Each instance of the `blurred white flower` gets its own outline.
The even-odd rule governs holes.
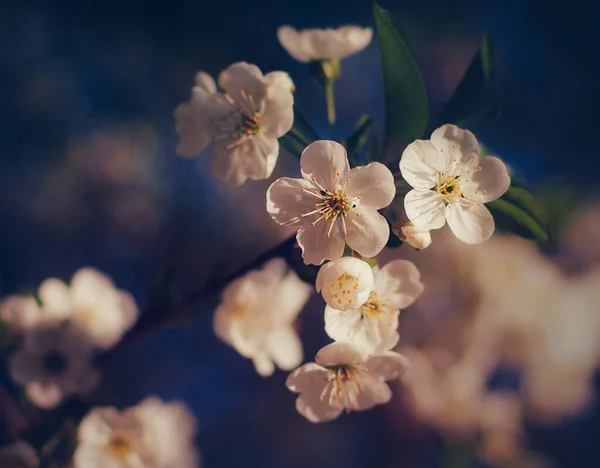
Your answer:
[[[39,322],[48,318],[44,310],[40,308],[34,297],[18,296],[9,296],[0,302],[0,320],[4,321],[10,328],[13,333],[22,333],[34,327]]]
[[[217,94],[214,81],[202,73],[202,82],[194,86],[192,101],[180,105],[175,112],[176,128],[182,138],[176,150],[181,156],[192,157],[204,150],[211,141],[215,141],[212,151],[212,171],[214,176],[227,185],[233,187],[241,185],[249,178],[255,180],[266,179],[271,175],[279,154],[279,138],[289,131],[293,123],[293,96],[291,90],[291,79],[280,71],[264,75],[257,66],[238,61],[225,70],[219,75],[219,86],[226,92]]]
[[[154,397],[149,397],[138,405],[121,412],[112,407],[93,408],[83,419],[78,429],[78,445],[74,454],[74,468],[197,468],[200,462],[193,441],[196,431],[195,419],[185,405],[178,403],[165,403]]]
[[[349,343],[336,342],[326,346],[317,353],[314,363],[308,363],[293,371],[288,377],[286,385],[292,391],[300,394],[296,401],[296,407],[299,413],[312,422],[324,422],[337,418],[343,410],[352,411],[367,410],[376,405],[387,403],[392,396],[390,387],[384,382],[399,378],[408,367],[409,363],[405,357],[395,352],[387,352],[369,357],[361,348]]]
[[[600,204],[595,203],[575,212],[569,219],[567,225],[561,234],[561,248],[562,254],[569,266],[582,270],[588,269],[600,264],[600,242],[598,239],[598,232],[600,232]]]
[[[294,328],[294,322],[310,296],[312,287],[300,280],[294,272],[288,269],[285,260],[278,258],[267,262],[261,269],[253,270],[229,284],[222,292],[222,300],[214,315],[214,326],[217,336],[235,348],[242,356],[252,359],[256,369],[260,375],[267,376],[273,373],[275,365],[285,370],[290,370],[299,365],[303,359],[302,345]]]
[[[298,31],[291,26],[283,26],[278,29],[278,38],[281,44],[292,57],[301,62],[308,62],[313,60],[334,59],[342,59],[354,54],[366,48],[371,41],[373,32],[371,28],[363,28],[355,26],[345,26],[335,29],[306,29]]]
[[[180,137],[176,150],[177,154],[188,157],[192,157],[203,151],[203,150],[212,140],[212,130],[206,115],[206,113],[212,104],[210,98],[217,95],[217,87],[213,78],[205,72],[198,72],[196,75],[196,84],[192,90],[192,96],[189,102],[182,103],[176,109],[174,115],[176,119],[176,130]]]
[[[598,315],[600,272],[593,272],[587,275],[569,279],[562,288],[547,294],[552,298],[551,303],[543,310],[544,320],[533,330],[530,351],[524,360],[523,387],[529,402],[532,416],[537,420],[553,422],[579,413],[592,402],[594,393],[593,378],[600,361],[600,319]]]
[[[420,275],[414,264],[405,260],[396,260],[387,264],[382,268],[374,267],[372,270],[374,278],[374,286],[366,302],[360,307],[342,311],[328,305],[325,310],[325,331],[334,341],[349,342],[361,347],[369,354],[377,354],[390,350],[395,347],[399,339],[398,328],[398,320],[400,309],[410,306],[422,292],[424,287],[420,280]]]
[[[132,296],[125,291],[116,288],[110,278],[92,268],[82,268],[75,273],[69,286],[62,281],[54,278],[47,279],[40,286],[38,293],[45,310],[52,314],[64,314],[65,318],[71,319],[73,325],[86,335],[90,343],[99,348],[106,349],[115,345],[122,337],[124,333],[134,325],[139,315],[139,311]]]
[[[39,465],[39,459],[35,451],[32,446],[22,441],[15,442],[17,443],[6,446],[0,448],[0,467],[5,468],[37,468]]]
[[[425,229],[421,229],[415,226],[411,221],[405,224],[397,227],[395,233],[404,243],[413,249],[418,251],[427,248],[432,242],[431,232]]]
[[[336,259],[342,256],[345,242],[353,249],[365,257],[373,257],[383,249],[389,238],[389,229],[386,219],[376,211],[388,206],[394,198],[396,191],[392,174],[384,165],[374,162],[366,166],[350,169],[346,151],[341,144],[331,141],[317,141],[308,146],[301,155],[300,163],[303,179],[280,178],[271,185],[267,193],[267,211],[279,225],[298,227],[297,239],[305,263],[319,265],[326,259]]]
[[[328,306],[334,307],[340,311],[346,311],[362,306],[369,298],[374,286],[374,280],[372,268],[367,262],[354,257],[344,257],[339,259],[330,261],[321,267],[316,278],[316,290],[321,293]]]
[[[453,125],[444,125],[433,132],[429,141],[419,140],[412,143],[404,150],[400,163],[400,169],[404,178],[413,188],[405,197],[405,208],[408,218],[419,228],[429,230],[441,228],[447,221],[450,228],[456,237],[466,243],[473,244],[485,241],[493,234],[495,225],[491,214],[484,204],[500,197],[510,186],[510,178],[503,162],[495,157],[479,157],[479,145],[474,135],[467,130],[462,130]]]
[[[38,406],[44,408],[54,408],[65,398],[72,395],[86,395],[95,388],[99,380],[99,374],[92,366],[93,348],[86,338],[79,335],[71,328],[67,326],[59,326],[52,321],[46,324],[39,324],[25,334],[21,349],[12,355],[9,362],[11,378],[19,384],[24,386],[29,398]]]

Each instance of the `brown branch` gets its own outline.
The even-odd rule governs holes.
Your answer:
[[[142,313],[141,318],[130,332],[126,334],[122,341],[114,348],[100,357],[99,364],[109,361],[113,355],[134,343],[143,337],[167,323],[175,323],[182,318],[187,310],[199,302],[218,293],[232,281],[251,270],[259,267],[268,260],[277,257],[283,257],[290,263],[293,251],[296,246],[296,237],[294,235],[262,254],[252,261],[225,277],[209,279],[204,287],[178,304],[174,309],[161,314],[149,313],[152,303],[147,311]]]
[[[21,434],[30,426],[27,419],[23,414],[18,406],[9,393],[0,385],[0,414],[5,422],[10,436],[16,439]]]

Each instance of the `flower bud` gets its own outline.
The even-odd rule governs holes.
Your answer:
[[[402,241],[415,250],[419,251],[429,246],[432,241],[430,230],[425,230],[415,227],[413,223],[409,222],[400,227],[394,226],[393,231]]]
[[[330,307],[339,310],[347,310],[359,307],[367,301],[374,285],[374,280],[372,270],[368,263],[357,258],[351,257],[342,257],[344,258],[330,261],[321,267],[316,279],[316,290],[321,293],[324,299]]]

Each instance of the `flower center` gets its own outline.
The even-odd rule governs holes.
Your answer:
[[[336,188],[332,190],[327,189],[321,186],[313,176],[312,180],[320,190],[311,191],[303,188],[304,192],[312,195],[321,200],[314,205],[316,209],[310,212],[301,214],[301,217],[313,215],[318,215],[318,218],[310,224],[314,227],[320,220],[328,221],[331,223],[326,236],[330,238],[333,227],[338,218],[341,219],[343,235],[347,235],[347,229],[345,219],[348,215],[349,211],[355,208],[361,196],[351,197],[345,193],[346,187],[349,181],[349,179],[342,185],[336,184]],[[340,173],[337,173],[337,177],[340,178]]]
[[[361,318],[365,319],[372,319],[379,320],[384,315],[388,312],[387,307],[380,297],[377,296],[375,292],[372,292],[368,300],[362,305],[360,310],[361,314]]]
[[[262,114],[259,106],[254,101],[252,94],[247,94],[243,89],[240,92],[241,99],[236,102],[229,94],[224,94],[224,99],[217,97],[217,103],[232,108],[225,116],[211,120],[214,127],[213,141],[228,140],[232,141],[224,147],[226,149],[231,149],[242,144],[253,136],[260,132],[262,120]]]
[[[97,315],[96,311],[93,307],[87,306],[85,307],[81,307],[77,312],[78,318],[85,324],[89,325],[93,324],[96,320]]]
[[[114,436],[109,443],[107,447],[107,450],[110,455],[118,460],[122,461],[126,460],[131,451],[132,447],[130,441],[124,437],[120,436]]]
[[[356,300],[356,296],[359,285],[359,281],[358,277],[353,276],[345,272],[333,283],[330,284],[330,293],[335,303],[341,305],[344,303],[351,305]]]
[[[42,363],[44,370],[50,373],[55,374],[59,374],[65,371],[67,367],[67,360],[64,355],[56,351],[52,351],[45,356]]]
[[[246,314],[248,309],[246,305],[245,304],[240,302],[236,302],[236,303],[229,311],[229,315],[232,319],[237,320],[241,320]]]
[[[445,204],[449,204],[453,203],[464,196],[461,189],[460,182],[460,175],[452,176],[446,173],[440,173],[438,176],[438,181],[433,190],[437,191],[442,198]]]
[[[341,404],[348,409],[350,407],[358,409],[357,395],[365,391],[362,381],[367,369],[360,365],[342,365],[331,367],[327,377],[328,383],[325,387],[320,397],[320,401],[326,401],[331,406],[338,406]]]

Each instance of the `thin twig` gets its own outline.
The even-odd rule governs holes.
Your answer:
[[[135,326],[116,347],[101,357],[99,363],[105,362],[122,349],[127,347],[136,342],[142,337],[168,323],[177,322],[189,308],[193,306],[202,300],[212,296],[220,291],[232,281],[269,260],[276,257],[282,257],[289,260],[296,243],[296,239],[294,235],[265,252],[249,263],[245,265],[226,277],[209,280],[205,286],[200,290],[192,294],[180,303],[169,313],[157,315],[142,313],[142,317]]]

